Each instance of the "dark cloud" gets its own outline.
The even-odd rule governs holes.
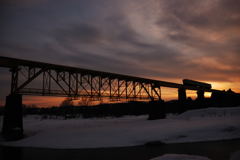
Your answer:
[[[219,2],[219,6],[221,6],[221,9],[228,11],[231,13],[235,13],[239,14],[240,10],[239,12],[240,5],[240,1],[238,0],[220,0]]]
[[[138,75],[136,74],[145,75],[171,77],[175,76],[174,71],[167,70],[167,72],[162,70],[157,71],[155,68],[173,68],[177,65],[182,65],[181,57],[179,57],[179,53],[176,49],[167,47],[163,44],[160,43],[156,44],[152,44],[141,40],[141,35],[135,32],[135,30],[125,23],[124,19],[119,16],[115,19],[110,18],[106,19],[106,23],[109,28],[102,28],[101,26],[86,24],[78,24],[74,26],[67,27],[63,29],[57,29],[54,31],[56,40],[59,46],[61,46],[70,53],[69,53],[68,57],[73,61],[77,60],[80,64],[84,64],[87,66],[97,66],[104,70],[109,71],[109,68],[106,66],[111,66],[111,72],[115,71],[120,73]],[[126,51],[125,46],[126,46],[132,49]],[[89,50],[85,52],[86,48],[93,48]],[[96,50],[97,47],[100,50]]]
[[[54,30],[54,34],[53,36],[58,40],[56,41],[60,41],[63,43],[67,43],[76,42],[76,41],[80,43],[96,43],[102,39],[101,31],[96,27],[94,25],[90,25],[85,23],[86,24],[71,25],[70,28],[66,28],[58,29],[58,28]]]
[[[227,65],[231,67],[234,71],[225,70],[221,69],[217,69],[217,65],[214,70],[207,70],[212,73],[218,73],[222,75],[226,74],[230,75],[235,76],[240,73],[238,69],[239,67],[235,60],[240,58],[239,49],[240,44],[239,40],[240,32],[240,8],[239,1],[234,0],[204,1],[187,1],[189,0],[177,1],[172,0],[168,1],[164,1],[163,6],[164,12],[167,13],[166,16],[161,16],[157,22],[158,27],[164,27],[168,31],[167,36],[169,39],[177,43],[193,48],[195,52],[199,52],[202,54],[196,56],[196,58],[203,57],[203,56],[211,58],[217,61],[221,66]],[[195,69],[202,68],[208,68],[198,63],[198,67],[196,64]],[[216,40],[213,39],[215,35]],[[220,66],[219,68],[224,68]]]
[[[240,23],[240,13],[239,9],[240,9],[239,1],[237,0],[230,0],[208,1],[209,0],[199,1],[195,0],[191,1],[187,0],[179,1],[169,0],[171,1],[165,1],[165,8],[167,12],[173,15],[179,20],[189,25],[200,28],[209,29],[219,30],[226,29],[226,27],[232,27],[238,25],[239,27]]]
[[[137,76],[178,79],[187,78],[196,79],[206,81],[231,81],[233,77],[239,77],[240,73],[239,58],[240,60],[240,4],[239,0],[183,0],[179,1],[175,0],[150,1],[140,0],[134,0],[130,2],[126,0],[120,1],[105,0],[101,2],[97,0],[66,1],[62,0],[30,1],[26,0],[20,5],[17,1],[11,4],[7,1],[3,1],[0,13],[0,18],[5,22],[0,25],[0,54],[6,56],[43,61],[51,63],[62,64],[99,70],[133,75]]]

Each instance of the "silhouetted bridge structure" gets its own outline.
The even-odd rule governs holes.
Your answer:
[[[82,96],[93,97],[102,97],[132,99],[138,99],[161,100],[161,87],[177,88],[180,92],[184,92],[186,90],[194,90],[206,92],[210,92],[217,91],[212,89],[209,87],[203,87],[186,85],[156,80],[149,79],[126,75],[98,71],[79,68],[52,64],[6,57],[0,57],[0,67],[4,67],[9,68],[12,75],[11,86],[11,94],[31,95],[50,96],[80,97]]]
[[[161,101],[161,87],[178,88],[178,99],[182,101],[186,100],[186,90],[193,90],[197,91],[198,99],[204,99],[204,92],[221,92],[217,90],[211,89],[211,85],[199,82],[185,80],[185,84],[181,84],[132,76],[113,73],[98,71],[80,68],[66,66],[33,61],[18,59],[7,57],[0,57],[0,67],[9,68],[11,73],[11,93],[6,99],[5,114],[3,128],[3,132],[9,134],[13,128],[19,127],[22,133],[23,132],[21,111],[22,105],[22,95],[58,96],[73,97],[80,97],[84,96],[94,98],[107,97],[111,99],[127,99],[136,100],[143,99],[151,101]]]

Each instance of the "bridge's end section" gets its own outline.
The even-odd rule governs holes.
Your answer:
[[[3,125],[2,132],[3,135],[6,140],[14,140],[21,139],[23,136],[23,128],[22,109],[22,95],[18,94],[12,94],[6,97],[6,103],[4,113]]]

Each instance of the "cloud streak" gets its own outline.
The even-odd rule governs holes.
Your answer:
[[[66,1],[62,0],[58,1],[53,0],[39,1],[27,0],[20,4],[18,0],[13,3],[6,3],[9,1],[3,1],[1,7],[3,13],[0,17],[6,22],[0,27],[0,32],[3,36],[0,37],[0,47],[1,55],[13,57],[30,59],[89,68],[93,69],[147,77],[154,77],[158,79],[165,79],[179,81],[183,78],[188,78],[206,81],[217,82],[231,82],[233,85],[238,83],[240,79],[240,66],[239,62],[240,56],[240,5],[238,0],[183,0],[179,1],[175,0],[151,0],[147,1],[143,0],[120,1],[114,0],[105,0],[100,2],[96,0],[87,1],[87,0],[76,1],[72,0]],[[240,88],[235,86],[235,89],[240,90]]]

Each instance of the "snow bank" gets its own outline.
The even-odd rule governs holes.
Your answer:
[[[211,108],[199,109],[187,111],[185,112],[180,115],[176,116],[179,120],[181,118],[184,119],[198,118],[215,117],[227,117],[240,116],[240,107],[232,107],[230,108]],[[174,117],[173,115],[172,117]]]
[[[165,155],[155,158],[151,159],[152,160],[210,160],[210,159],[205,157],[192,155],[176,154],[165,154]]]
[[[3,145],[32,147],[57,148],[90,148],[113,147],[129,146],[142,145],[148,142],[159,141],[167,143],[186,142],[190,142],[227,139],[240,138],[240,107],[235,108],[213,108],[190,111],[177,116],[170,116],[166,119],[151,121],[147,120],[147,116],[130,116],[119,118],[91,119],[72,119],[68,120],[56,119],[42,119],[38,116],[30,116],[24,117],[24,132],[27,136],[24,139],[12,142],[0,142]]]

